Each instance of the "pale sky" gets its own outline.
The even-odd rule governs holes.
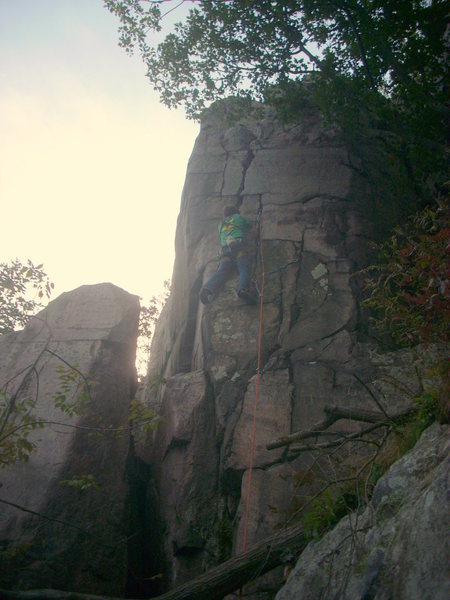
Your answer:
[[[160,291],[163,281],[171,276],[174,257],[174,234],[187,164],[200,126],[186,119],[182,110],[169,110],[160,104],[145,76],[145,68],[138,57],[131,58],[118,46],[117,21],[103,6],[102,0],[0,0],[0,263],[16,258],[42,264],[56,287],[53,297],[82,285],[109,281],[147,300]]]

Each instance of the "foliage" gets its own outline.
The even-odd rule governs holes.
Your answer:
[[[142,379],[145,374],[150,355],[151,344],[156,324],[162,309],[168,299],[170,292],[170,280],[164,281],[164,289],[162,293],[152,297],[148,305],[141,306],[139,325],[137,348],[137,362],[138,376]]]
[[[0,468],[22,461],[28,461],[30,456],[37,448],[37,441],[30,439],[32,433],[48,424],[48,421],[36,414],[39,398],[39,375],[38,364],[43,354],[48,352],[60,361],[55,368],[60,386],[52,398],[53,405],[64,415],[71,417],[83,411],[90,397],[90,383],[75,366],[71,366],[61,359],[55,353],[45,350],[31,366],[3,384],[0,390]]]
[[[377,327],[383,332],[388,332],[402,345],[437,342],[447,343],[449,339],[450,305],[450,213],[448,205],[442,198],[432,207],[428,207],[415,215],[404,225],[396,228],[391,238],[384,243],[377,246],[377,264],[371,266],[364,272],[373,276],[365,281],[368,297],[363,303],[375,312]]]
[[[158,391],[160,388],[166,384],[166,380],[162,375],[158,373],[155,373],[148,377],[146,383],[148,387],[148,388],[154,391]]]
[[[308,540],[317,539],[321,537],[324,533],[330,530],[347,514],[359,506],[358,494],[353,491],[346,491],[338,487],[332,490],[327,490],[321,495],[315,498],[311,499],[309,509],[303,514],[302,520],[305,530],[305,535]]]
[[[95,478],[92,474],[83,474],[81,475],[72,477],[70,480],[61,480],[59,485],[66,485],[74,489],[77,489],[81,491],[84,491],[88,489],[98,489],[99,485]]]
[[[363,272],[367,275],[365,289],[367,297],[362,304],[371,309],[376,327],[381,334],[391,336],[397,345],[409,347],[421,344],[425,351],[431,343],[436,345],[430,358],[434,366],[428,370],[429,388],[414,399],[417,410],[406,425],[397,431],[398,440],[397,457],[413,447],[424,430],[434,421],[448,423],[450,419],[450,372],[447,352],[449,337],[450,303],[450,211],[446,197],[440,196],[434,204],[410,217],[404,225],[397,227],[391,237],[385,242],[376,246],[377,261]]]
[[[437,408],[437,391],[433,390],[413,399],[417,409],[417,411],[413,418],[403,428],[397,432],[398,442],[398,455],[399,457],[412,448],[419,439],[422,433],[436,420],[438,411]]]
[[[27,461],[30,455],[36,448],[36,443],[28,439],[31,432],[39,428],[43,427],[41,420],[32,415],[30,411],[33,407],[34,403],[32,399],[27,397],[19,401],[15,401],[3,391],[0,394],[0,466],[4,467],[16,462]]]
[[[105,5],[119,20],[119,43],[128,53],[139,52],[147,68],[147,76],[164,104],[170,107],[183,106],[189,118],[200,119],[206,107],[231,96],[241,101],[238,110],[248,112],[254,100],[274,105],[284,121],[295,121],[308,109],[318,110],[328,121],[339,124],[345,134],[351,134],[356,156],[361,156],[361,146],[368,145],[379,159],[374,168],[378,175],[385,165],[395,169],[395,163],[403,164],[408,174],[408,185],[414,188],[414,197],[397,197],[403,209],[389,216],[396,222],[416,207],[417,200],[425,204],[442,183],[446,170],[445,143],[448,132],[447,66],[448,42],[446,38],[447,1],[443,0],[236,0],[228,2],[220,0],[104,0]],[[387,195],[381,190],[385,208],[391,208],[389,182]],[[401,191],[403,175],[391,187]],[[171,25],[171,18],[179,13],[180,22]]]
[[[38,310],[43,308],[42,300],[50,297],[54,285],[50,281],[41,264],[35,266],[30,259],[25,264],[16,258],[8,263],[0,263],[0,334],[8,333],[18,328],[24,327],[29,320]]]
[[[231,2],[204,0],[193,2],[188,14],[157,44],[155,33],[161,31],[166,17],[177,6],[172,2],[133,0],[104,0],[104,5],[120,19],[120,45],[131,53],[137,48],[148,68],[148,76],[152,84],[160,93],[162,101],[169,106],[184,104],[189,115],[198,114],[207,103],[231,95],[249,95],[261,101],[268,87],[299,80],[308,72],[322,73],[325,79],[344,74],[363,88],[381,91],[385,95],[403,97],[409,106],[430,89],[435,93],[437,86],[444,82],[445,66],[441,60],[445,51],[444,41],[446,6],[444,1],[405,0],[400,3],[396,0],[285,0],[235,0]]]
[[[401,456],[415,445],[424,431],[432,424],[436,421],[443,423],[450,423],[450,417],[449,372],[449,360],[442,360],[437,365],[430,373],[431,376],[436,376],[441,383],[433,388],[415,397],[413,400],[416,410],[410,419],[405,423],[403,427],[396,431],[398,447],[397,452],[397,459]]]
[[[130,406],[129,419],[132,427],[132,431],[134,434],[137,428],[141,431],[146,432],[150,430],[156,430],[160,417],[156,417],[154,411],[150,408],[146,406],[138,399],[133,399]]]
[[[90,396],[90,392],[94,382],[87,382],[75,365],[69,365],[65,364],[58,364],[56,368],[59,382],[59,388],[53,398],[54,406],[59,409],[69,417],[82,415]]]
[[[414,446],[422,434],[434,421],[449,422],[449,410],[448,365],[441,361],[437,366],[425,372],[426,378],[422,383],[428,389],[415,398],[406,387],[402,392],[408,394],[412,404],[398,413],[391,413],[384,407],[381,399],[375,391],[370,394],[379,409],[375,412],[368,410],[360,412],[356,409],[349,411],[334,408],[324,409],[328,416],[310,431],[299,431],[298,436],[282,439],[277,447],[291,445],[286,458],[292,460],[307,452],[307,457],[300,468],[295,471],[293,482],[295,490],[288,515],[289,520],[301,518],[308,539],[317,539],[334,527],[341,518],[351,512],[367,506],[377,482],[390,466]],[[357,429],[344,427],[339,430],[329,428],[343,419],[360,423]],[[442,381],[448,381],[444,391]],[[444,419],[442,409],[445,405],[446,412]],[[442,384],[437,388],[435,382]]]

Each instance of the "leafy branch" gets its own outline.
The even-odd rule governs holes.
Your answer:
[[[138,376],[140,379],[144,378],[150,356],[151,344],[153,337],[156,323],[169,296],[171,283],[169,279],[164,282],[164,288],[162,293],[153,296],[148,303],[141,306],[138,335],[137,348],[137,364]]]
[[[414,215],[402,226],[397,227],[391,237],[386,242],[375,246],[377,254],[377,263],[360,272],[366,276],[365,289],[367,296],[362,304],[373,311],[373,319],[379,331],[391,334],[397,343],[408,346],[419,343],[428,344],[435,342],[445,344],[449,342],[450,302],[450,211],[446,198],[440,196],[434,206],[430,206]]]
[[[50,281],[41,264],[35,266],[29,259],[26,264],[16,259],[8,263],[0,262],[0,335],[13,331],[18,328],[22,328],[39,309],[43,308],[43,301],[49,298],[54,288],[54,284]]]
[[[49,349],[47,341],[32,363],[3,384],[0,390],[0,466],[5,467],[18,461],[28,461],[31,454],[36,450],[37,444],[29,439],[31,433],[49,424],[70,425],[58,422],[45,420],[32,412],[37,408],[40,394],[40,364],[45,354],[49,354],[60,361],[56,368],[57,376],[60,386],[53,396],[53,405],[68,417],[81,414],[84,410],[86,405],[91,399],[91,388],[94,383],[89,381],[87,377],[82,374],[78,368],[70,364],[55,352]],[[15,385],[16,379],[20,379],[19,383]]]

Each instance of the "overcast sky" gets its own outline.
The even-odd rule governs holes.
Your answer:
[[[42,264],[56,287],[54,297],[81,285],[109,281],[146,300],[159,291],[164,280],[172,275],[174,234],[187,164],[199,127],[186,119],[182,110],[170,111],[161,105],[145,77],[145,68],[138,57],[131,59],[118,47],[117,20],[103,6],[102,0],[0,0],[0,263],[16,258]]]

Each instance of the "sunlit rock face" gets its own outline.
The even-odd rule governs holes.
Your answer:
[[[205,117],[189,163],[176,236],[176,255],[171,296],[161,318],[154,340],[146,398],[164,417],[153,441],[138,448],[141,456],[152,463],[158,474],[156,484],[160,500],[160,516],[165,528],[165,551],[168,567],[166,586],[182,582],[241,549],[249,467],[258,348],[259,308],[244,304],[236,295],[236,276],[232,276],[213,303],[204,307],[197,296],[202,285],[217,267],[218,227],[224,205],[239,203],[242,215],[255,220],[262,210],[262,255],[256,262],[256,278],[261,289],[263,267],[265,278],[262,327],[261,368],[247,547],[264,537],[284,522],[291,509],[296,473],[305,467],[306,455],[296,458],[280,449],[267,451],[267,443],[324,419],[325,406],[377,409],[370,391],[383,386],[384,401],[393,412],[405,405],[405,394],[380,381],[395,368],[412,393],[420,386],[414,366],[408,353],[379,356],[376,346],[364,333],[354,273],[367,263],[368,241],[378,233],[369,209],[371,193],[361,157],[351,153],[337,128],[324,126],[318,117],[307,113],[298,125],[283,126],[270,109],[229,125],[218,111]],[[355,425],[345,424],[340,429],[351,429]]]
[[[37,445],[27,462],[18,462],[0,472],[0,498],[46,517],[38,517],[3,503],[0,508],[0,537],[2,549],[10,552],[2,556],[2,586],[21,588],[56,588],[122,595],[125,589],[127,570],[126,546],[127,492],[125,473],[129,449],[129,406],[136,387],[135,358],[139,308],[138,298],[111,284],[81,287],[58,297],[22,331],[0,337],[0,372],[2,391],[8,400],[16,396],[16,405],[28,397],[31,413],[45,421],[45,425],[30,434],[28,439]],[[86,392],[79,414],[71,416],[55,407],[55,398],[64,393],[66,407],[82,396]],[[67,484],[68,480],[91,477],[92,486],[84,490]],[[122,428],[124,433],[105,434],[104,430]]]
[[[448,505],[450,461],[450,446],[449,427],[435,424],[424,433],[413,450],[403,457],[378,481],[370,504],[363,514],[354,514],[342,520],[335,529],[320,540],[309,544],[291,574],[285,586],[276,596],[276,600],[314,600],[331,597],[352,600],[356,598],[394,598],[400,600],[446,600],[450,594],[450,577],[448,569],[449,545],[448,532],[450,525]]]

